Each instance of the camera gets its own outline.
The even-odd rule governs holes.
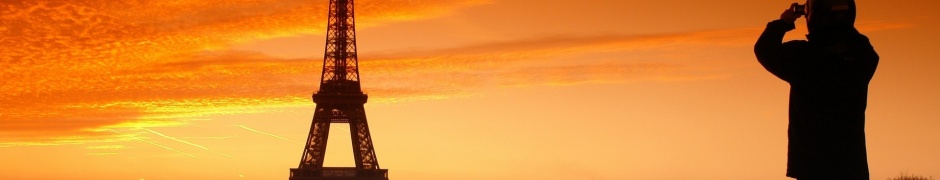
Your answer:
[[[807,6],[796,3],[793,3],[791,6],[791,10],[797,14],[800,15],[806,15],[805,7]]]

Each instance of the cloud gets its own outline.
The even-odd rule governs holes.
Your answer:
[[[188,125],[190,119],[211,115],[275,111],[284,107],[309,106],[309,94],[317,89],[321,60],[277,58],[258,53],[226,50],[228,45],[268,38],[300,34],[318,33],[322,28],[325,5],[318,1],[103,1],[21,1],[0,5],[0,43],[11,46],[0,47],[0,77],[4,82],[0,87],[0,146],[73,144],[140,140],[140,133],[117,134],[113,129],[134,129]],[[360,57],[364,90],[370,94],[372,103],[444,98],[469,94],[482,89],[497,87],[564,85],[584,83],[617,83],[646,80],[693,80],[721,77],[706,64],[687,61],[692,55],[668,57],[654,60],[629,53],[654,51],[660,54],[682,52],[672,47],[693,45],[749,46],[754,36],[760,33],[760,27],[713,31],[641,35],[554,36],[438,49],[364,54]],[[449,0],[425,2],[403,0],[383,1],[360,0],[360,20],[375,25],[444,15],[458,8],[483,3],[487,1]],[[595,56],[614,53],[625,56]]]
[[[76,141],[58,139],[62,137],[105,137],[109,134],[100,132],[101,128],[151,127],[186,125],[183,119],[211,114],[228,114],[262,111],[245,106],[267,104],[276,107],[298,101],[296,94],[308,94],[316,80],[312,75],[292,76],[314,69],[312,61],[271,60],[261,55],[236,53],[214,54],[203,53],[220,50],[234,44],[276,37],[323,32],[327,3],[320,1],[294,0],[248,0],[244,1],[198,0],[169,1],[155,0],[120,1],[97,0],[75,1],[11,1],[0,2],[0,70],[0,140],[0,145],[5,144],[30,144],[67,143]],[[441,16],[463,7],[487,3],[479,0],[445,0],[428,2],[403,0],[360,0],[357,5],[360,25],[367,26]],[[261,84],[254,82],[279,82]]]

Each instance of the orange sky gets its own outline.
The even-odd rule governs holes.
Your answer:
[[[775,19],[792,1],[699,1],[677,0],[647,1],[595,0],[590,2],[570,0],[358,0],[356,6],[362,83],[371,100],[366,106],[380,166],[389,169],[392,179],[742,179],[785,179],[788,85],[763,70],[753,57],[752,46],[766,22]],[[0,155],[0,179],[287,179],[289,169],[298,164],[314,107],[308,96],[317,89],[323,50],[326,0],[247,0],[29,1],[1,0],[0,5]],[[870,88],[867,130],[872,179],[882,179],[905,173],[940,176],[940,120],[940,75],[939,46],[940,2],[928,0],[871,1],[859,0],[858,28],[871,39],[882,60]],[[332,129],[326,165],[352,166],[351,148],[343,124]],[[786,39],[801,39],[806,32],[802,19]]]

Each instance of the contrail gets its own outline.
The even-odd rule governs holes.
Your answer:
[[[243,125],[234,125],[240,127],[249,131],[255,132],[261,134],[273,137],[284,140],[289,142],[298,143],[300,143],[280,136],[264,132],[247,127]]]
[[[150,141],[144,140],[140,138],[133,136],[129,136],[132,138],[149,144],[163,148],[169,150],[198,159],[200,157],[198,157],[194,155],[183,152],[169,147],[158,144],[155,143]],[[110,129],[106,129],[108,130],[115,133],[119,134],[124,135],[124,134],[117,131]]]
[[[213,151],[203,146],[196,144],[183,140],[168,136],[158,132],[144,128],[139,128],[145,130],[165,138],[169,139],[182,143],[194,146],[214,153],[229,157],[233,157],[233,156],[226,154],[221,153]]]

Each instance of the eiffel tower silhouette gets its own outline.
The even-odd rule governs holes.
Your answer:
[[[302,158],[298,168],[290,169],[290,180],[388,180],[387,169],[380,169],[375,153],[364,109],[368,96],[362,92],[360,84],[356,43],[353,0],[330,0],[324,61],[319,90],[311,96],[316,104],[316,108]],[[331,123],[349,123],[355,167],[322,167]]]

